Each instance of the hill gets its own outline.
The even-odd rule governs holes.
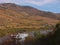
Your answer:
[[[32,7],[28,6],[21,6],[11,3],[2,3],[4,4],[0,4],[0,28],[7,28],[8,27],[13,28],[11,27],[18,28],[39,28],[47,25],[51,25],[55,24],[60,20],[60,16],[56,16],[59,14],[54,14],[56,13],[42,11]]]

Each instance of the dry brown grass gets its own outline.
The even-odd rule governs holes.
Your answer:
[[[0,8],[0,27],[1,25],[9,27],[22,28],[40,28],[41,26],[41,24],[55,24],[60,20],[53,18],[48,17],[50,16],[50,14],[47,18],[45,15],[48,14],[50,13],[46,12],[46,14],[45,13],[45,12],[40,11],[31,7],[29,8],[30,7],[26,7],[22,8],[16,5],[15,6],[17,7],[12,7],[13,5],[8,6],[10,5],[6,6],[8,5],[4,6],[9,8],[6,9],[2,8]],[[43,15],[45,16],[41,16],[41,14],[45,14]],[[51,12],[51,17],[53,15]],[[27,9],[27,10],[26,11],[26,9]],[[30,11],[29,12],[29,10],[30,10]]]

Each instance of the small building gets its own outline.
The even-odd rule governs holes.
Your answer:
[[[54,30],[40,30],[40,34],[47,35],[49,33],[53,31]]]
[[[16,35],[16,39],[19,39],[20,41],[24,41],[27,36],[28,38],[29,34],[27,33],[19,33]]]

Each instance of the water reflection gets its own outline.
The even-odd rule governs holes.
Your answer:
[[[28,43],[28,45],[32,43],[30,43],[33,37],[34,39],[36,37],[36,33],[37,33],[41,34],[46,35],[50,32],[52,32],[52,30],[38,30],[40,31],[35,32],[37,31],[28,32],[30,33],[24,32],[19,32],[16,34],[11,34],[10,36],[6,36],[1,39],[0,37],[0,44],[7,40],[9,40],[10,41],[9,44],[6,44],[6,42],[2,45],[6,45],[4,44],[8,45],[25,45],[25,41],[27,45]],[[25,39],[29,38],[28,39],[28,40]],[[8,42],[9,41],[7,41],[7,42]]]

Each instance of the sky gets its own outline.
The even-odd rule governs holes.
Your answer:
[[[31,6],[38,9],[43,11],[47,11],[56,13],[60,13],[60,0],[0,0],[0,3],[14,3],[18,5],[29,6]]]

